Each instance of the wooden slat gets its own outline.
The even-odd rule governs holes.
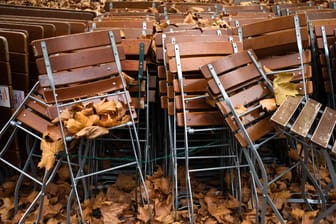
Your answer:
[[[190,56],[199,56],[203,55],[205,56],[216,55],[231,54],[234,52],[232,47],[232,43],[227,41],[218,41],[214,42],[197,42],[197,45],[195,45],[195,42],[184,42],[180,44],[176,43],[179,44],[179,53],[181,57]],[[174,44],[168,44],[166,45],[167,53],[167,57],[171,57],[175,56],[175,51]],[[241,46],[242,45],[238,44],[238,50],[242,50]]]
[[[191,127],[204,126],[218,126],[223,125],[223,127],[225,123],[222,114],[218,111],[207,111],[205,112],[186,112],[187,126]],[[183,117],[183,113],[177,113],[177,123],[179,127],[183,127],[184,126]]]
[[[333,130],[335,126],[336,122],[336,111],[328,107],[324,109],[324,111],[322,116],[312,136],[311,140],[315,143],[323,147],[323,148],[327,148],[330,138],[333,133]]]
[[[108,31],[104,30],[103,31],[99,31],[83,33],[56,37],[42,40],[45,41],[48,47],[48,53],[51,54],[62,52],[79,50],[85,48],[97,47],[111,44],[110,43],[110,40],[108,35]],[[42,39],[37,41],[33,41],[32,43],[34,51],[34,55],[37,57],[42,57],[41,43]],[[113,31],[115,38],[116,43],[121,43],[120,33],[116,31]]]
[[[241,52],[223,57],[222,58],[212,62],[211,64],[212,64],[216,73],[216,74],[220,74],[241,66],[251,62],[251,60],[246,51],[241,51]],[[213,78],[212,77],[209,70],[207,66],[207,64],[203,63],[202,67],[201,65],[201,69],[203,76],[207,79]]]
[[[303,97],[290,97],[290,96],[286,98],[286,99],[274,113],[271,118],[271,120],[283,127],[286,127],[289,121],[295,112],[302,101]]]
[[[309,98],[304,107],[298,116],[291,129],[291,131],[303,137],[306,137],[315,119],[318,112],[322,105],[318,102],[314,100],[310,99]]]
[[[252,141],[254,141],[258,140],[267,134],[274,130],[274,128],[271,122],[269,117],[267,117],[262,120],[257,122],[257,123],[252,126],[248,127],[246,130],[248,134]],[[236,134],[235,135],[235,136],[242,147],[246,147],[248,145],[247,141],[242,133],[241,132]]]
[[[203,93],[207,91],[207,87],[208,85],[206,80],[204,79],[199,79],[194,78],[190,79],[187,79],[183,80],[184,89],[184,93],[196,93],[196,92],[200,93],[204,92]],[[176,93],[180,93],[181,91],[179,81],[176,79],[174,79],[173,82],[174,90]]]
[[[294,27],[294,15],[290,15],[292,16],[284,16],[276,18],[247,25],[246,25],[242,27],[244,39],[246,37],[258,35],[270,32],[275,32],[281,30],[289,29]],[[299,14],[298,17],[299,15],[300,26],[306,26],[307,22],[306,15],[304,14]]]
[[[55,9],[42,7],[38,7],[20,6],[16,5],[0,4],[0,14],[6,15],[27,16],[33,16],[42,17],[53,18],[51,17],[58,18],[77,19],[88,20],[92,20],[96,15],[96,13],[94,12],[78,10],[62,9]]]
[[[260,78],[260,74],[256,68],[253,64],[250,64],[244,67],[241,67],[237,69],[219,76],[220,81],[225,89],[228,90],[242,84],[254,79],[259,78]],[[219,90],[214,80],[212,78],[208,83],[210,89],[214,95],[215,95],[219,94]]]
[[[23,109],[19,114],[17,117],[17,119],[26,125],[42,134],[46,131],[48,130],[48,126],[52,126],[53,124],[47,120],[42,118],[42,117],[26,109]]]
[[[101,80],[94,82],[85,83],[85,84],[71,86],[62,88],[58,88],[56,91],[58,100],[62,102],[63,101],[67,101],[72,100],[79,99],[109,92],[110,91],[114,91],[121,90],[122,88],[122,83],[120,78],[118,79],[111,79]],[[47,90],[45,91],[44,92],[44,96],[47,103],[55,103],[53,92],[51,90]]]
[[[98,66],[90,67],[86,67],[78,69],[74,69],[70,71],[67,71],[55,72],[53,77],[55,86],[72,84],[77,82],[81,82],[95,80],[95,79],[104,78],[118,73],[115,63],[108,63]],[[48,75],[39,75],[39,79],[41,87],[46,87],[50,86]]]
[[[114,56],[113,51],[111,47],[97,47],[99,48],[94,48],[86,50],[81,51],[77,51],[73,53],[63,54],[57,55],[53,55],[49,57],[51,67],[53,71],[59,71],[73,69],[93,65],[102,64],[114,61]],[[36,60],[36,64],[39,74],[46,74],[46,70],[43,58],[39,58]],[[120,54],[120,60],[124,59],[125,55],[123,53],[122,47],[119,45],[118,50]]]

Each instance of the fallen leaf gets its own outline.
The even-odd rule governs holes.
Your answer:
[[[120,173],[117,178],[115,185],[121,190],[128,192],[132,191],[135,187],[135,181],[132,175],[125,175],[127,174]]]
[[[49,141],[44,138],[42,138],[40,145],[40,146],[42,153],[40,162],[38,163],[38,167],[41,168],[46,168],[44,169],[49,170],[54,166],[55,160],[55,155],[59,152],[64,150],[64,144],[63,139],[59,139],[56,141]]]
[[[146,223],[150,220],[151,216],[150,213],[153,208],[153,206],[151,203],[150,207],[150,211],[147,203],[146,205],[142,206],[138,206],[138,213],[137,218],[145,223]]]
[[[104,224],[113,224],[120,223],[121,221],[119,218],[123,211],[123,210],[127,208],[127,204],[113,203],[109,203],[104,205],[100,208],[103,218]]]
[[[302,219],[303,215],[304,217],[305,211],[303,210],[298,208],[294,208],[291,212],[291,214],[295,220],[299,220]]]
[[[267,111],[267,112],[271,112],[276,110],[277,108],[277,106],[274,98],[269,98],[271,99],[263,99],[259,101],[259,102],[263,109]]]
[[[280,73],[276,75],[273,81],[273,86],[275,98],[277,105],[281,105],[284,100],[285,100],[287,96],[294,96],[298,95],[299,92],[298,91],[296,88],[295,84],[294,84],[290,82],[294,76],[293,73],[283,72],[285,73]]]
[[[105,99],[103,101],[102,99],[99,103],[95,104],[94,105],[94,109],[95,107],[96,114],[101,115],[115,113],[116,111],[116,104],[114,100],[109,101]]]
[[[75,135],[76,138],[82,137],[84,136],[88,138],[89,139],[93,139],[103,135],[105,135],[109,133],[109,130],[107,128],[98,126],[89,126],[82,129],[78,132]]]

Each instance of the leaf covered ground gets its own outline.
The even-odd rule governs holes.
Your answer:
[[[172,210],[172,191],[171,178],[163,175],[163,170],[159,166],[154,173],[146,178],[146,184],[150,199],[150,214],[148,205],[142,206],[140,196],[140,189],[136,188],[134,176],[120,173],[114,183],[106,186],[104,190],[91,189],[92,197],[82,202],[83,213],[88,223],[101,223],[114,224],[118,223],[135,224],[151,223],[156,224],[177,224],[188,223],[188,213],[185,209],[176,212]],[[240,223],[249,224],[255,223],[256,211],[252,208],[250,179],[247,172],[242,174],[243,184],[241,189],[242,197],[241,203],[225,190],[229,186],[230,180],[226,175],[223,179],[225,185],[221,188],[217,178],[205,182],[192,178],[193,193],[195,202],[195,223],[205,224],[228,223]],[[291,192],[300,192],[299,178],[293,170],[271,185],[269,192],[276,205],[288,223],[313,223],[314,219],[320,211],[320,205],[313,205],[313,209],[309,209],[302,203],[288,203],[288,199],[295,197]],[[53,182],[48,185],[43,205],[42,222],[50,224],[66,223],[66,210],[67,200],[71,187],[69,180],[68,168],[64,165],[58,172]],[[14,176],[6,179],[0,188],[0,213],[1,223],[16,223],[37,194],[38,192],[33,190],[34,186],[28,181],[24,181],[21,190],[18,213],[14,215],[14,201],[13,194],[18,176]],[[320,170],[321,178],[321,185],[326,186],[330,181],[328,171],[322,166]],[[276,175],[288,167],[271,165],[268,168],[268,173]],[[279,223],[269,207],[266,214],[267,223]],[[314,196],[316,190],[308,181],[305,185],[305,191]],[[37,215],[37,208],[26,219],[25,223],[34,223]],[[78,223],[74,204],[71,211],[71,223]],[[329,215],[322,223],[336,223],[336,217]],[[336,202],[336,194],[332,190],[329,194],[329,202]],[[180,171],[178,177],[183,188],[184,173]],[[187,204],[186,200],[179,200],[182,206]],[[293,151],[293,158],[299,158]]]

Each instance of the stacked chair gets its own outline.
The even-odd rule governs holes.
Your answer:
[[[239,154],[236,150],[235,145],[230,142],[231,136],[226,130],[219,111],[209,105],[207,101],[206,81],[202,76],[199,69],[199,64],[206,62],[210,62],[221,56],[233,54],[242,49],[241,43],[237,43],[228,41],[215,41],[211,42],[203,41],[183,42],[181,37],[176,38],[175,43],[166,43],[166,56],[168,65],[167,82],[167,96],[168,116],[170,116],[171,127],[172,149],[173,176],[175,184],[175,202],[177,203],[180,196],[186,196],[188,212],[190,221],[194,223],[194,205],[191,176],[199,172],[208,172],[218,170],[235,170],[238,178],[234,186],[239,193],[240,186],[239,173],[240,165]],[[185,167],[185,195],[181,184],[178,180],[178,171],[182,163]],[[205,164],[207,159],[212,161],[212,164]],[[177,210],[182,205],[175,204]],[[186,39],[190,38],[186,35]]]
[[[130,166],[136,167],[137,173],[145,193],[148,197],[142,173],[142,168],[139,160],[140,144],[136,129],[136,113],[131,104],[131,100],[122,71],[121,63],[125,58],[121,44],[120,32],[102,31],[83,33],[38,40],[32,43],[39,75],[39,80],[20,106],[1,131],[1,137],[4,138],[8,132],[11,133],[9,138],[3,140],[4,144],[1,153],[1,160],[19,172],[21,177],[25,176],[40,186],[40,190],[32,204],[27,209],[20,222],[24,220],[26,216],[35,205],[39,203],[38,223],[40,219],[43,203],[43,199],[46,187],[52,180],[57,170],[63,162],[68,166],[71,178],[72,190],[69,200],[73,200],[71,195],[75,195],[75,205],[79,220],[84,221],[81,205],[81,198],[78,193],[79,181],[104,172]],[[92,136],[80,137],[77,132],[82,128],[70,127],[72,122],[81,116],[84,109],[90,110],[96,119],[101,118],[93,122],[88,121],[93,128],[104,127],[104,131],[97,135],[107,134],[121,127],[127,127],[132,144],[133,160],[125,162],[114,167],[109,167],[105,170],[100,169],[84,171],[84,167],[87,162],[88,152],[95,152],[94,144],[96,135],[92,131]],[[22,169],[8,162],[3,156],[18,130],[23,130],[28,138],[33,138],[32,142],[27,161]],[[42,159],[38,166],[46,169],[42,179],[35,177],[39,172],[29,172],[29,166],[35,167],[33,156],[38,147],[38,140],[41,139]],[[44,154],[49,153],[42,146],[43,141],[47,145],[53,145],[49,152],[56,155],[50,157],[57,156],[55,164],[47,160]],[[91,104],[109,103],[115,106],[106,110],[109,114],[104,113],[104,109],[100,110],[96,106],[94,110]],[[70,123],[63,122],[65,110],[74,113]],[[78,147],[70,148],[70,144],[77,138],[80,139]],[[79,162],[74,163],[71,155],[78,153]]]

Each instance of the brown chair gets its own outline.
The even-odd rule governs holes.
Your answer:
[[[315,100],[310,98],[306,100],[302,97],[299,96],[295,97],[287,97],[283,103],[275,112],[272,116],[271,119],[286,135],[296,139],[303,144],[307,144],[314,150],[319,151],[322,155],[329,172],[331,180],[324,192],[326,199],[328,199],[328,194],[331,187],[335,190],[336,188],[336,176],[334,164],[331,159],[331,156],[335,154],[336,150],[335,134],[336,114],[335,110],[322,104]],[[335,202],[327,209],[323,203],[321,211],[314,221],[315,224],[319,223],[331,213],[335,211],[336,207]],[[314,165],[318,167],[319,163]]]
[[[165,42],[165,55],[167,66],[166,80],[167,94],[167,109],[168,121],[171,129],[167,131],[171,139],[172,171],[174,178],[174,191],[175,209],[180,209],[186,206],[188,210],[189,218],[191,223],[195,222],[194,217],[194,208],[196,200],[193,199],[192,184],[191,175],[197,175],[196,173],[226,170],[240,170],[239,157],[236,153],[234,145],[218,137],[227,133],[221,114],[217,109],[210,106],[207,101],[207,80],[201,75],[200,66],[206,63],[209,63],[225,55],[231,55],[243,49],[241,43],[222,39],[214,32],[214,36],[220,39],[217,41],[205,41],[201,38],[197,41],[187,41],[188,37],[183,41],[182,37],[176,37],[180,40],[172,43]],[[178,182],[177,173],[178,166],[185,165],[185,189],[182,184]],[[187,205],[182,205],[177,204],[181,195],[183,198],[186,191]],[[221,161],[227,161],[228,166],[224,166],[219,165]],[[237,189],[231,189],[235,194]],[[239,188],[239,184],[234,186]]]
[[[266,208],[268,204],[280,222],[284,223],[285,221],[270,195],[270,190],[271,184],[292,169],[302,164],[301,162],[296,163],[290,168],[277,176],[271,180],[267,171],[263,156],[260,153],[260,149],[266,144],[276,139],[279,135],[270,119],[273,112],[263,108],[261,100],[268,99],[272,99],[274,96],[272,84],[268,79],[264,71],[259,69],[255,62],[256,56],[252,50],[247,50],[228,56],[222,58],[201,67],[202,72],[208,81],[209,90],[209,94],[215,101],[217,107],[223,116],[226,123],[240,145],[244,154],[251,173],[252,181],[256,186],[252,186],[252,196],[256,202],[255,206],[257,213],[256,222],[265,223]],[[315,181],[313,177],[307,174],[311,181]],[[261,194],[260,204],[259,205],[258,192]]]
[[[32,41],[37,68],[39,73],[39,81],[29,93],[21,107],[16,111],[6,126],[2,129],[1,138],[7,130],[14,133],[19,129],[24,130],[28,136],[36,138],[35,147],[38,148],[38,141],[41,140],[42,156],[39,166],[46,169],[42,179],[29,175],[26,170],[31,163],[27,162],[23,169],[10,164],[5,161],[5,163],[33,181],[40,186],[40,190],[32,204],[28,207],[20,221],[22,222],[35,205],[39,202],[39,211],[36,222],[40,220],[43,208],[42,203],[46,187],[52,180],[63,159],[69,168],[71,178],[72,190],[69,196],[69,214],[74,195],[79,220],[84,220],[81,205],[81,198],[78,193],[78,182],[87,178],[104,172],[116,170],[122,167],[135,166],[146,194],[148,196],[142,173],[142,169],[139,159],[139,141],[135,126],[136,114],[131,105],[131,99],[126,88],[126,82],[122,73],[121,63],[125,58],[119,33],[106,30],[94,32],[75,34]],[[135,159],[107,169],[88,170],[88,173],[84,172],[84,166],[87,162],[88,146],[94,146],[96,136],[79,137],[79,131],[83,130],[84,126],[72,126],[66,121],[62,121],[61,114],[68,110],[76,110],[73,119],[80,115],[78,108],[88,107],[109,101],[118,107],[109,108],[116,112],[107,114],[96,107],[90,114],[99,119],[94,122],[85,123],[94,128],[103,128],[105,134],[111,131],[117,132],[118,128],[124,127],[129,130],[129,137],[133,143],[131,151]],[[60,154],[54,165],[43,163],[44,151],[43,145],[46,141],[60,144],[55,155],[60,151],[64,151],[65,155]],[[73,151],[80,154],[75,173],[74,162],[70,157]],[[69,144],[76,138],[80,138],[80,143],[77,148],[70,149]],[[29,155],[29,161],[33,161],[32,153],[40,153],[32,148]],[[6,151],[6,145],[2,150],[3,155]],[[9,142],[13,139],[3,139]],[[84,190],[89,187],[84,185]]]

